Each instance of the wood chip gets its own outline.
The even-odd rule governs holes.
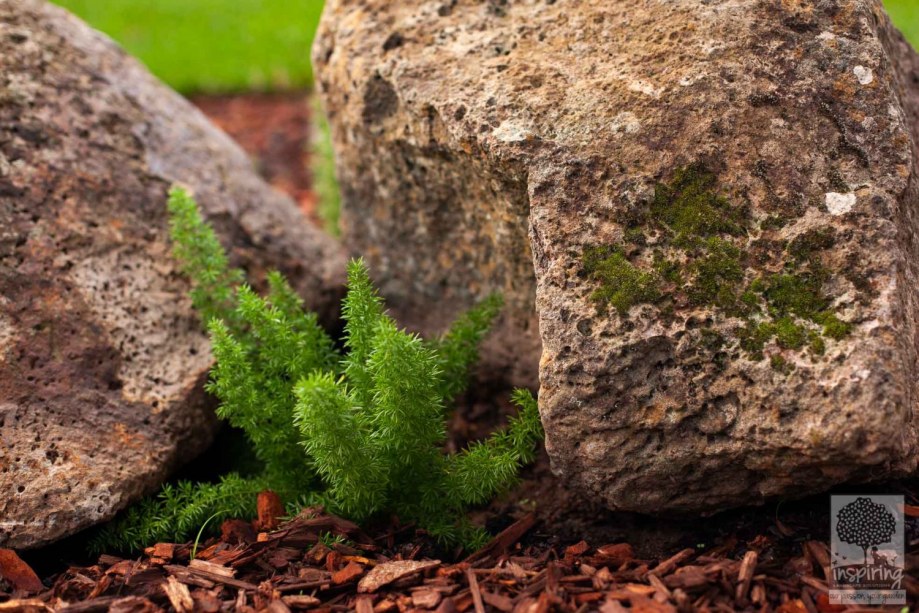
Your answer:
[[[109,613],[162,613],[162,609],[147,598],[138,596],[127,596],[129,597],[120,598],[112,602],[108,610]],[[64,610],[69,612],[69,608]]]
[[[670,589],[664,584],[662,580],[655,575],[648,575],[648,581],[655,589],[666,597],[669,598],[671,595]]]
[[[627,609],[616,600],[606,600],[599,608],[600,613],[629,613],[629,609]]]
[[[192,591],[192,596],[195,601],[195,609],[196,613],[220,613],[222,606],[222,601],[211,591],[199,590]]]
[[[636,596],[651,596],[658,590],[654,586],[639,584],[626,584],[619,589],[611,591],[607,594],[607,598],[610,598],[618,600],[630,600]]]
[[[355,607],[356,613],[373,613],[374,609],[371,598],[364,596],[356,598]]]
[[[42,582],[29,565],[24,562],[13,550],[7,549],[0,549],[0,578],[10,583],[13,587],[15,591],[28,595],[38,593],[44,590]]]
[[[196,579],[202,579],[209,583],[212,588],[214,583],[218,583],[252,591],[256,591],[258,586],[223,575],[197,568],[168,565],[163,568],[179,580],[185,583],[193,582]],[[193,583],[192,584],[199,585],[199,583]],[[201,587],[207,587],[205,584]]]
[[[437,560],[431,561],[392,561],[383,563],[376,566],[358,583],[358,593],[372,593],[384,586],[397,580],[440,566],[441,562]]]
[[[671,589],[678,589],[689,590],[700,587],[709,585],[711,582],[703,567],[695,566],[688,566],[679,568],[673,573],[664,578],[664,583]],[[649,575],[649,581],[655,575]]]
[[[291,613],[291,610],[286,603],[281,600],[274,600],[268,604],[268,606],[263,609],[264,613]]]
[[[494,593],[486,590],[481,590],[482,598],[487,605],[506,613],[513,611],[514,605],[513,600],[507,596],[498,593]]]
[[[831,562],[829,549],[825,543],[821,543],[813,540],[805,543],[806,550],[823,571],[825,579],[830,576]]]
[[[758,559],[758,553],[755,551],[748,551],[744,556],[738,574],[738,581],[735,594],[735,599],[739,602],[745,602],[751,585]]]
[[[73,603],[57,610],[60,612],[69,613],[108,613],[117,601],[122,600],[119,597],[107,596],[92,600]],[[125,603],[123,601],[120,606],[124,607]]]
[[[283,502],[278,494],[269,490],[258,493],[257,502],[257,519],[255,523],[255,530],[267,532],[277,529],[279,525],[279,519],[286,514]]]
[[[801,582],[813,588],[819,592],[827,592],[829,591],[828,587],[826,583],[814,577],[809,577],[805,576],[800,578]]]
[[[442,596],[440,591],[432,589],[423,589],[412,592],[412,604],[416,607],[431,609],[435,607],[440,603]]]
[[[565,549],[565,557],[578,557],[584,554],[588,551],[590,547],[586,541],[582,540],[576,544],[570,546]]]
[[[597,557],[602,559],[610,563],[620,564],[627,561],[634,559],[635,556],[633,548],[629,543],[620,543],[618,544],[611,544],[605,545],[597,549]]]
[[[160,558],[168,562],[174,558],[177,546],[171,543],[158,543],[153,546],[145,549],[145,552],[147,556]]]
[[[781,537],[770,527],[770,537],[744,538],[748,549],[738,556],[739,536],[730,535],[701,554],[689,548],[665,558],[650,569],[625,542],[594,548],[588,540],[557,549],[541,543],[518,546],[510,556],[506,551],[526,526],[524,522],[464,562],[443,566],[439,561],[415,559],[427,542],[421,534],[397,547],[373,545],[366,550],[315,545],[320,534],[330,526],[351,530],[348,523],[314,514],[296,519],[268,535],[263,543],[233,544],[224,539],[209,542],[207,557],[186,564],[189,547],[179,544],[173,552],[161,544],[147,549],[147,555],[131,561],[104,555],[96,565],[62,571],[37,602],[11,600],[0,605],[0,611],[44,612],[64,606],[71,613],[114,611],[142,613],[166,606],[181,613],[235,610],[245,613],[315,609],[324,612],[396,613],[400,611],[433,611],[452,613],[581,611],[667,613],[698,611],[722,612],[753,609],[781,613],[836,613],[819,569],[830,560],[827,543],[817,540],[799,542]],[[919,540],[910,535],[906,557],[908,566],[919,560]],[[919,597],[919,581],[906,575],[903,584],[910,598]],[[175,564],[161,563],[172,552]],[[796,522],[794,534],[802,534],[801,522]]]
[[[221,540],[230,544],[248,544],[257,541],[257,533],[252,523],[237,519],[227,519],[221,525]]]
[[[49,606],[43,601],[36,599],[14,599],[9,601],[0,603],[0,612],[5,613],[53,613],[54,609]]]
[[[346,566],[331,575],[331,580],[334,585],[341,585],[347,583],[355,579],[364,573],[364,567],[354,562],[349,562]]]
[[[511,575],[519,579],[525,579],[536,573],[526,571],[523,567],[513,561],[509,561],[501,568]]]
[[[308,595],[288,595],[290,596],[285,596],[281,599],[286,605],[292,609],[303,609],[312,608],[320,605],[321,601],[316,597]]]
[[[388,613],[397,610],[399,605],[391,598],[385,598],[372,607],[372,611],[375,613]],[[365,601],[370,603],[369,597],[358,597],[358,602]]]
[[[186,585],[180,582],[173,576],[169,576],[166,581],[162,584],[162,588],[170,602],[178,613],[188,613],[194,609],[194,602]]]
[[[658,576],[658,577],[662,577],[672,572],[678,566],[694,555],[695,550],[688,548],[663,561],[649,572]]]
[[[485,613],[484,603],[483,602],[481,593],[475,573],[471,569],[467,569],[466,575],[473,603],[476,613]]]
[[[326,557],[332,550],[323,543],[318,542],[308,551],[307,555],[314,564],[322,564]]]
[[[229,578],[234,578],[236,573],[235,569],[208,561],[197,559],[195,559],[189,562],[188,568],[195,571],[202,571],[211,574]]]
[[[481,549],[468,557],[464,562],[471,562],[479,560],[505,552],[510,546],[519,541],[522,536],[532,528],[536,521],[536,517],[534,513],[529,513],[500,533]]]
[[[587,592],[585,593],[577,594],[574,599],[577,604],[580,605],[596,602],[604,598],[604,594],[601,592]]]
[[[216,583],[198,575],[184,567],[177,566],[171,567],[167,565],[164,568],[179,581],[186,584],[206,589],[210,589],[215,587]]]

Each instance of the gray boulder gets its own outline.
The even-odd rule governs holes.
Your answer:
[[[781,496],[801,496],[839,484],[908,474],[917,466],[917,336],[919,59],[890,23],[879,0],[676,0],[459,2],[330,0],[313,53],[318,81],[333,128],[343,192],[346,242],[368,257],[381,285],[406,314],[431,326],[493,289],[503,291],[510,305],[493,365],[525,382],[541,345],[540,404],[554,471],[616,510],[706,512]]]
[[[336,244],[305,222],[294,203],[262,183],[241,150],[182,98],[164,86],[109,40],[60,9],[36,0],[0,0],[0,492],[0,547],[28,548],[47,543],[109,518],[133,500],[155,488],[176,467],[204,449],[214,433],[215,419],[201,388],[211,361],[207,341],[185,295],[189,288],[170,255],[165,206],[167,190],[174,181],[189,186],[236,261],[258,280],[269,267],[288,273],[309,304],[331,320],[338,302],[345,262]]]

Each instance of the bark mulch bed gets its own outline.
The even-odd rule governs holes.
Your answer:
[[[643,559],[629,543],[590,543],[583,541],[564,547],[554,547],[529,537],[538,519],[532,512],[522,515],[481,550],[463,559],[450,561],[426,536],[409,528],[391,526],[370,536],[353,523],[312,508],[278,526],[278,508],[271,492],[260,495],[260,518],[252,522],[232,520],[223,523],[221,537],[204,542],[197,552],[193,544],[157,544],[135,559],[102,554],[95,565],[69,568],[44,585],[13,553],[0,551],[0,595],[0,611],[137,612],[160,611],[356,611],[360,613],[416,611],[463,612],[633,611],[650,612],[759,610],[789,613],[855,611],[829,604],[827,582],[830,553],[826,542],[796,537],[796,530],[777,521],[775,529],[744,542],[733,536],[710,548],[686,548],[661,559]],[[908,534],[908,561],[914,573],[903,582],[912,603],[919,601],[919,581],[915,576],[919,537]],[[908,515],[919,515],[918,507],[907,507]]]

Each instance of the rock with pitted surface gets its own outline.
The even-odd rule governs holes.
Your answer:
[[[204,449],[213,434],[215,419],[201,388],[211,361],[208,343],[186,297],[189,288],[170,255],[165,204],[169,185],[180,181],[193,191],[236,262],[258,279],[268,267],[287,272],[308,303],[331,319],[338,301],[344,262],[337,245],[307,224],[291,201],[272,190],[257,177],[245,155],[186,101],[162,85],[110,41],[62,10],[34,0],[0,0],[0,492],[0,547],[27,548],[49,542],[106,519],[157,485],[179,464]]]
[[[702,512],[811,493],[845,481],[863,481],[911,473],[917,466],[919,199],[919,60],[875,0],[673,0],[464,2],[442,1],[333,0],[327,3],[314,53],[318,82],[333,128],[344,198],[345,236],[350,245],[366,254],[383,287],[407,311],[445,314],[492,290],[503,290],[512,309],[500,332],[505,367],[525,373],[541,340],[540,405],[554,471],[617,510]]]

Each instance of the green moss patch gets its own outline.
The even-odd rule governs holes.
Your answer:
[[[773,355],[770,359],[770,365],[773,370],[786,375],[791,373],[794,369],[794,365],[790,363],[781,355]]]
[[[758,274],[750,265],[761,263],[748,252],[746,237],[757,228],[746,207],[735,206],[717,190],[717,176],[698,164],[676,170],[670,183],[656,185],[653,198],[644,211],[630,211],[621,243],[611,246],[591,246],[582,251],[583,272],[598,285],[590,297],[600,306],[612,306],[620,317],[627,317],[630,307],[640,304],[656,304],[664,314],[681,306],[712,307],[730,317],[741,318],[745,323],[735,330],[740,347],[751,359],[763,359],[765,346],[773,341],[780,350],[808,351],[817,358],[825,353],[827,339],[839,340],[851,333],[852,324],[841,320],[833,310],[824,286],[832,274],[823,264],[822,253],[836,244],[836,231],[830,227],[812,229],[785,243],[772,241],[782,251],[783,271]],[[759,224],[759,231],[768,232],[783,225],[786,221],[771,218]]]
[[[732,206],[727,199],[716,191],[717,177],[703,166],[698,164],[677,170],[673,180],[668,184],[657,184],[649,212],[653,219],[667,228],[673,237],[673,243],[677,245],[690,246],[694,245],[702,238],[725,234],[736,236],[745,234],[746,218],[746,211]]]
[[[693,304],[699,306],[713,305],[729,313],[735,313],[744,311],[740,295],[744,278],[744,272],[741,262],[741,251],[731,243],[720,238],[713,237],[706,240],[701,255],[688,265],[691,281],[686,288],[688,297]]]
[[[810,319],[827,307],[828,301],[822,291],[823,282],[819,275],[806,274],[782,274],[770,275],[765,278],[765,287],[763,294],[772,313],[778,316],[796,315],[805,318]]]
[[[584,253],[584,269],[587,274],[600,283],[600,287],[595,290],[592,297],[598,302],[612,306],[622,316],[627,315],[629,309],[637,304],[653,302],[660,297],[660,279],[654,272],[644,272],[629,261],[620,248],[591,247]]]

